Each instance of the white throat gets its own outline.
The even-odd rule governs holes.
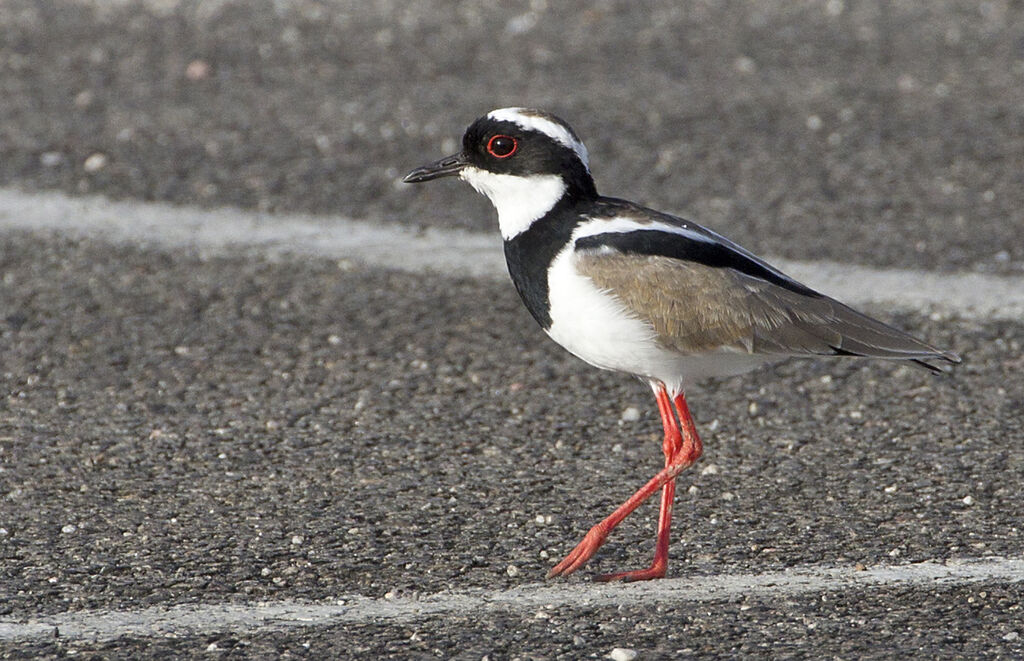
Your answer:
[[[561,176],[552,174],[523,176],[493,173],[474,167],[466,167],[460,172],[460,177],[489,199],[497,211],[500,232],[505,240],[511,239],[529,228],[532,223],[545,215],[553,208],[566,192],[566,185]]]

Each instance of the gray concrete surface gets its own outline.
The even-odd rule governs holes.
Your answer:
[[[581,365],[541,338],[506,283],[383,272],[329,260],[267,261],[249,256],[200,258],[93,242],[7,234],[5,264],[5,378],[9,392],[4,427],[5,530],[2,546],[5,618],[88,609],[198,603],[424,594],[472,587],[502,589],[536,580],[604,510],[610,509],[659,464],[656,420],[641,384]],[[930,321],[903,315],[899,324],[963,352],[967,362],[952,379],[883,363],[795,362],[695,392],[691,401],[710,448],[706,462],[687,477],[677,516],[673,575],[691,577],[740,571],[757,573],[797,565],[853,566],[1020,553],[1020,510],[1021,326],[1008,322]],[[654,507],[646,508],[613,537],[588,572],[638,565],[648,559]],[[918,600],[947,607],[943,591],[908,591]],[[964,613],[945,611],[932,625],[940,633]],[[644,412],[637,424],[619,424],[627,405]],[[516,649],[508,639],[494,649]]]
[[[145,218],[152,200],[215,207],[228,204],[263,227],[286,211],[343,229],[348,219],[407,228],[428,225],[493,232],[491,211],[464,186],[400,187],[396,176],[451,149],[466,122],[494,106],[527,103],[559,111],[588,141],[601,189],[691,216],[763,254],[836,266],[851,281],[875,268],[1016,279],[1024,263],[1021,174],[1024,9],[1002,2],[649,3],[462,3],[105,3],[14,0],[0,4],[0,185],[28,191],[100,194],[129,202],[125,215]],[[0,240],[0,623],[22,626],[51,617],[129,613],[150,608],[257,608],[260,603],[387,603],[531,589],[588,527],[650,475],[660,462],[656,415],[641,384],[582,365],[543,338],[504,281],[465,274],[394,270],[332,255],[119,240],[51,222],[42,227],[5,227]],[[708,452],[680,489],[670,573],[684,585],[787,571],[879,570],[917,563],[1021,561],[1024,400],[1024,325],[1011,314],[938,314],[880,303],[867,310],[965,356],[949,378],[886,363],[798,361],[704,387],[690,397]],[[907,582],[659,603],[624,589],[620,603],[588,604],[589,573],[638,567],[650,557],[654,506],[637,511],[581,574],[551,586],[569,596],[543,607],[275,627],[186,629],[105,639],[60,637],[0,640],[1,658],[95,657],[600,658],[619,646],[646,657],[1020,658],[1022,583],[1008,574],[941,584]]]
[[[58,192],[30,193],[0,188],[0,231],[59,232],[62,236],[96,239],[115,245],[139,245],[171,251],[184,250],[207,256],[231,256],[246,252],[263,259],[297,259],[307,255],[352,261],[361,265],[428,275],[434,273],[507,281],[508,275],[501,243],[492,233],[476,233],[444,227],[412,227],[332,216],[314,216],[306,214],[256,213],[225,207],[207,211],[193,207],[111,201],[98,196],[67,196]],[[1024,276],[961,272],[948,273],[901,268],[885,269],[826,261],[802,261],[768,256],[770,262],[803,283],[855,306],[870,305],[927,315],[936,319],[950,315],[979,320],[1024,320]]]
[[[486,202],[440,185],[425,191],[395,185],[403,172],[452,150],[468,122],[494,107],[528,104],[559,112],[586,139],[599,189],[701,219],[753,250],[794,258],[897,265],[1008,271],[1024,270],[1023,214],[1017,193],[1024,161],[1024,58],[1020,47],[1024,16],[1014,2],[966,0],[683,3],[660,1],[457,3],[436,0],[371,3],[168,1],[129,3],[8,0],[0,11],[0,127],[0,182],[135,198],[347,214],[396,222],[488,227]]]
[[[965,584],[995,582],[1024,582],[1024,559],[992,558],[962,562],[924,562],[881,567],[799,568],[760,574],[726,574],[702,577],[697,580],[670,579],[621,585],[594,583],[588,586],[551,584],[543,587],[531,583],[505,590],[478,589],[414,597],[385,596],[382,600],[347,594],[331,603],[288,600],[236,605],[224,604],[160,606],[124,611],[80,611],[40,617],[25,623],[0,622],[0,640],[7,641],[59,638],[68,641],[108,641],[127,636],[166,635],[182,636],[227,631],[249,632],[255,629],[283,629],[310,625],[371,624],[385,620],[409,624],[436,616],[468,617],[503,611],[515,612],[551,610],[560,607],[615,607],[640,601],[655,606],[770,598],[774,599],[815,594],[867,590],[880,587],[942,590]]]

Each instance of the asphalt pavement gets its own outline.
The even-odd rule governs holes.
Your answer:
[[[656,506],[643,507],[621,526],[589,565],[568,580],[544,584],[543,575],[588,528],[655,472],[661,461],[658,419],[647,388],[633,379],[588,368],[544,338],[506,281],[438,268],[415,268],[251,243],[159,242],[67,224],[2,230],[0,260],[0,658],[94,657],[593,658],[672,658],[1021,658],[1024,580],[1015,570],[1023,548],[1024,324],[1010,315],[871,303],[866,310],[965,358],[949,376],[878,361],[796,361],[701,387],[688,398],[707,446],[704,459],[681,479],[666,593],[611,586],[596,599],[589,575],[643,566],[651,554]],[[261,227],[299,211],[328,226],[461,229],[495,234],[491,209],[466,186],[401,187],[403,171],[454,150],[464,125],[493,107],[515,103],[551,108],[573,123],[589,146],[599,189],[693,217],[760,253],[849,269],[906,268],[909,299],[915,277],[987,275],[1015,284],[1024,270],[1024,133],[1024,10],[1013,3],[649,3],[379,3],[358,5],[294,2],[5,2],[0,11],[0,185],[30,195],[104,196],[133,203],[119,220],[145,217],[150,202],[170,202],[215,224],[209,210],[229,206]],[[995,569],[937,579],[834,580],[830,574],[982,563]],[[346,615],[275,623],[274,604],[343,604]],[[204,609],[224,606],[253,614],[247,624],[228,624]],[[101,633],[72,633],[104,616],[118,622]],[[686,591],[724,581],[736,587],[702,597]],[[818,577],[798,590],[785,587],[803,571]],[[155,629],[157,612],[183,614]],[[457,605],[430,611],[432,598]]]

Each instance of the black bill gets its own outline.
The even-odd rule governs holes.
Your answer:
[[[468,164],[461,153],[449,156],[430,164],[415,169],[406,175],[402,181],[405,183],[419,183],[447,176],[454,176],[459,174],[464,167]]]

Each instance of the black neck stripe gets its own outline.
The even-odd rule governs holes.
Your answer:
[[[568,192],[547,214],[530,225],[528,229],[504,242],[504,250],[509,274],[523,302],[533,317],[546,331],[552,324],[549,300],[548,270],[556,256],[568,245],[579,217],[573,208],[575,201]]]

